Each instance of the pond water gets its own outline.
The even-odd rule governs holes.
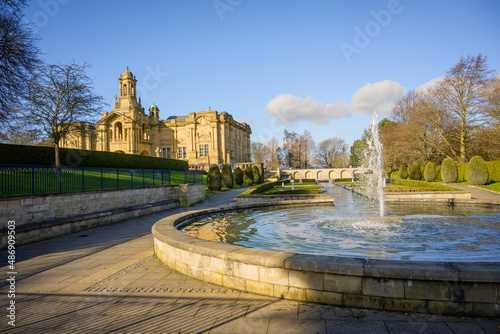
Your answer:
[[[377,203],[339,187],[325,187],[335,199],[335,206],[324,206],[285,208],[270,208],[232,212],[210,216],[184,227],[181,231],[203,239],[263,249],[310,254],[379,259],[426,261],[481,262],[497,262],[500,258],[500,208],[448,206],[443,204],[393,203],[386,203],[386,216],[402,217],[402,221],[371,221],[366,218],[378,216],[379,208]]]

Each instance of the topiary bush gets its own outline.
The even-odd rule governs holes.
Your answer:
[[[484,160],[479,156],[474,156],[468,163],[466,175],[467,175],[467,182],[471,185],[483,185],[487,183],[489,179],[489,173],[488,168]]]
[[[253,185],[254,182],[253,177],[253,172],[251,167],[247,167],[244,172],[243,177],[243,183],[247,185]]]
[[[454,183],[457,181],[458,177],[458,171],[456,162],[451,158],[447,158],[443,160],[441,167],[441,172],[442,180],[446,183]]]
[[[408,173],[407,168],[405,164],[402,164],[399,171],[399,179],[407,179],[408,177]]]
[[[221,174],[222,186],[222,187],[231,189],[234,187],[234,183],[233,174],[231,168],[232,167],[228,164],[224,164],[222,168]]]
[[[410,165],[408,175],[410,180],[421,180],[422,176],[420,167],[417,162],[414,162]]]
[[[252,169],[254,184],[258,184],[262,183],[261,180],[259,169],[257,166],[253,166]]]
[[[431,182],[435,181],[436,177],[436,169],[434,163],[430,162],[429,162],[425,165],[424,174],[424,178],[427,182]]]
[[[234,181],[238,186],[242,186],[244,181],[243,180],[243,173],[239,166],[234,171]]]
[[[210,168],[207,177],[207,185],[209,190],[214,191],[220,191],[222,186],[221,176],[220,171],[218,166],[214,164]]]

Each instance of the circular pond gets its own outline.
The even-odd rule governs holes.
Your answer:
[[[481,262],[496,262],[500,256],[500,211],[496,208],[450,206],[431,204],[414,204],[404,203],[386,204],[386,214],[390,217],[401,217],[401,220],[386,221],[372,220],[368,218],[377,216],[378,205],[369,200],[338,187],[327,187],[328,190],[336,200],[336,206],[274,208],[229,212],[208,216],[181,229],[184,233],[204,239],[262,249],[309,254],[378,259],[426,261]]]

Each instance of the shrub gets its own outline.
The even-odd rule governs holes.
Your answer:
[[[237,167],[234,172],[234,181],[237,185],[242,186],[243,184],[243,173],[239,166]]]
[[[218,166],[214,164],[210,168],[207,177],[207,185],[209,190],[214,191],[220,191],[222,186],[221,176],[220,171]]]
[[[408,177],[408,172],[405,164],[402,164],[399,171],[399,179],[407,179]]]
[[[253,177],[253,172],[251,167],[247,167],[244,172],[243,176],[243,180],[244,184],[249,185],[253,185],[254,182]]]
[[[442,180],[446,183],[454,183],[457,181],[458,177],[458,172],[456,162],[451,158],[447,158],[443,160],[441,167],[441,172]]]
[[[424,174],[424,178],[427,182],[431,182],[435,181],[436,177],[436,169],[434,163],[430,162],[429,162],[425,165]]]
[[[420,167],[417,162],[414,162],[410,165],[408,175],[410,180],[421,180],[422,176]]]
[[[470,185],[483,185],[487,183],[489,179],[489,173],[488,168],[484,160],[479,156],[474,156],[468,163],[466,175],[467,175],[467,180]]]
[[[489,181],[492,182],[500,182],[500,160],[496,160],[498,161],[490,161],[486,162],[487,168],[488,166],[489,176]]]
[[[441,171],[441,165],[437,165],[439,166],[436,166],[435,171],[436,169],[436,176],[435,181],[444,181],[442,180]]]
[[[262,183],[260,179],[260,177],[259,168],[257,166],[253,166],[252,168],[253,178],[255,184],[259,184]]]
[[[281,181],[277,181],[264,183],[253,187],[240,194],[241,195],[253,195],[260,194],[268,190],[273,188],[278,185],[280,185],[283,183],[287,184],[290,183],[290,180],[285,180]]]
[[[222,186],[223,187],[231,189],[234,187],[234,183],[233,174],[231,168],[232,167],[228,164],[224,164],[222,168],[221,174]]]
[[[468,163],[457,163],[457,171],[458,173],[457,182],[460,182],[467,181],[467,169]]]
[[[399,178],[399,171],[393,171],[390,173],[390,177],[391,179],[395,178]]]
[[[95,167],[112,168],[151,169],[187,169],[189,165],[187,161],[173,159],[109,152],[59,148],[61,166]],[[55,162],[55,149],[51,147],[4,144],[0,144],[0,164],[28,165],[53,166]]]

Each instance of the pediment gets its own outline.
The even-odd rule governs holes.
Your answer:
[[[203,141],[208,141],[210,140],[210,136],[207,134],[201,134],[199,137],[200,140]]]
[[[211,117],[207,116],[202,116],[198,118],[197,117],[196,122],[199,124],[204,126],[209,124],[212,120]]]

